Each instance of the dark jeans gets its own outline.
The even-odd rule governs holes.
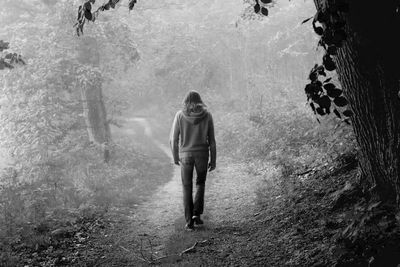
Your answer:
[[[207,172],[208,162],[208,157],[206,156],[201,157],[195,156],[196,157],[191,156],[189,157],[184,157],[180,159],[181,163],[181,175],[183,187],[183,199],[185,215],[185,219],[187,223],[192,223],[192,216],[197,216],[203,213],[204,206],[204,202],[205,184]],[[196,192],[194,200],[192,195],[193,191],[193,172],[195,168],[197,174],[196,183]]]

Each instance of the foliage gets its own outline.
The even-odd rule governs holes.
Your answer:
[[[327,74],[326,71],[334,71],[336,67],[333,57],[337,55],[337,51],[341,47],[346,38],[346,33],[344,29],[345,23],[340,15],[349,11],[349,4],[344,0],[340,0],[320,10],[318,10],[314,17],[303,20],[302,24],[312,20],[312,25],[315,32],[320,38],[318,45],[324,48],[325,53],[323,56],[321,65],[316,64],[311,71],[309,75],[310,83],[306,85],[305,92],[311,108],[315,115],[324,116],[332,112],[340,119],[346,123],[350,124],[349,118],[353,115],[352,111],[348,109],[342,110],[339,108],[347,106],[347,99],[342,95],[342,90],[337,88],[331,81],[333,76],[326,78]],[[254,12],[268,17],[268,10],[261,6],[259,1],[256,0],[254,4]],[[269,4],[273,1],[261,1],[261,5],[265,4]],[[321,82],[320,77],[325,77]],[[321,121],[317,118],[318,122]]]
[[[348,103],[347,99],[343,95],[342,89],[337,88],[335,84],[331,82],[332,78],[324,79],[322,83],[318,78],[326,76],[324,66],[316,64],[312,70],[309,76],[311,83],[306,85],[305,92],[307,96],[307,100],[315,115],[323,116],[331,113],[331,111],[340,119],[342,119],[342,115],[345,117],[349,117],[353,114],[351,110],[345,110],[341,113],[339,112],[340,108],[345,107]],[[350,123],[348,118],[343,118],[343,121],[348,124]],[[318,122],[320,120],[317,118]]]
[[[226,114],[220,118],[225,123],[221,123],[217,126],[225,128],[218,137],[220,147],[223,154],[229,154],[237,158],[251,162],[264,161],[273,163],[278,167],[280,167],[285,177],[301,170],[307,170],[312,169],[318,166],[328,164],[344,153],[353,152],[355,144],[353,135],[351,129],[343,125],[338,125],[332,120],[325,120],[320,125],[313,123],[312,119],[303,107],[296,106],[294,103],[275,103],[271,101],[266,106],[247,115],[238,113],[234,114]],[[263,168],[263,163],[258,166],[254,166],[255,172],[259,168]],[[286,110],[285,112],[275,113],[280,109]],[[241,144],[233,147],[231,143]]]
[[[119,0],[110,0],[99,7],[94,11],[92,11],[92,5],[95,4],[95,0],[89,0],[84,3],[84,4],[79,6],[78,11],[78,15],[76,24],[74,26],[76,29],[77,35],[79,36],[83,34],[83,29],[86,22],[86,21],[90,21],[94,22],[97,18],[99,15],[101,11],[109,10],[110,8],[113,9],[117,6],[116,5],[121,1]],[[129,0],[129,10],[132,10],[137,2],[137,0]]]
[[[331,77],[322,82],[318,78],[322,76],[326,77],[326,71],[333,71],[337,68],[332,57],[336,56],[338,50],[343,44],[346,38],[346,33],[344,29],[345,23],[341,17],[341,13],[348,12],[348,4],[344,1],[338,1],[337,3],[330,5],[324,9],[318,10],[313,19],[312,24],[314,30],[317,35],[321,36],[317,46],[322,46],[325,51],[322,65],[315,65],[309,74],[310,84],[307,84],[305,90],[310,106],[314,113],[322,116],[331,113],[331,106],[334,114],[340,119],[344,116],[348,118],[352,116],[352,111],[347,109],[342,112],[339,112],[337,107],[343,107],[347,105],[347,100],[342,94],[342,90],[337,88],[333,83],[330,83]],[[343,122],[349,123],[349,119],[344,118]],[[308,21],[307,19],[303,23]]]
[[[6,68],[10,69],[14,68],[14,65],[24,65],[26,64],[24,60],[23,61],[22,56],[16,53],[7,53],[3,56],[5,50],[9,49],[9,43],[2,40],[0,40],[0,53],[2,54],[0,57],[0,70],[2,70]]]
[[[268,16],[269,14],[269,8],[273,7],[276,3],[276,1],[274,0],[245,0],[243,1],[247,6],[247,7],[242,16],[242,18],[249,19],[255,19],[257,18],[253,15],[256,14],[259,18],[262,16]]]
[[[342,94],[341,89],[335,88],[334,83],[327,83],[333,78],[329,78],[322,82],[319,79],[320,76],[326,76],[326,71],[333,71],[336,67],[332,57],[337,54],[337,49],[341,47],[343,42],[346,38],[346,34],[344,30],[345,23],[340,18],[340,13],[344,12],[348,12],[348,4],[343,0],[317,12],[312,21],[313,29],[321,38],[317,45],[323,47],[326,52],[324,56],[322,65],[316,65],[311,71],[309,77],[311,83],[306,86],[305,90],[309,104],[315,115],[323,116],[332,112],[340,119],[344,116],[343,122],[350,123],[348,118],[352,116],[352,111],[348,109],[342,111],[339,107],[343,107],[347,105],[347,100]],[[120,0],[111,0],[99,7],[96,11],[92,12],[92,5],[96,0],[89,0],[79,7],[78,14],[78,21],[75,25],[77,30],[78,35],[83,33],[83,26],[86,20],[94,22],[100,11],[107,10],[114,7]],[[267,6],[272,6],[275,2],[271,0],[254,0],[249,1],[243,1],[248,4],[252,4],[253,11],[257,14],[268,16],[268,10]],[[130,1],[129,5],[129,9],[133,8],[136,1]],[[310,18],[303,21],[304,23],[312,19]]]
[[[139,176],[138,165],[121,159],[106,166],[98,160],[99,148],[91,145],[88,140],[84,119],[81,97],[81,88],[92,84],[118,82],[119,76],[140,58],[129,36],[121,34],[130,32],[122,23],[103,23],[83,39],[71,38],[71,31],[70,27],[73,16],[70,1],[62,1],[48,6],[39,1],[29,1],[21,10],[15,0],[4,4],[5,10],[12,10],[17,6],[15,14],[19,19],[5,22],[5,26],[1,28],[2,34],[11,36],[10,41],[16,49],[26,56],[26,66],[16,71],[0,71],[1,78],[0,145],[11,157],[7,162],[2,159],[2,165],[8,166],[0,174],[0,240],[0,258],[5,255],[7,248],[10,253],[28,251],[35,254],[56,245],[49,240],[51,232],[66,223],[71,216],[74,220],[85,215],[86,206],[105,209],[111,204],[111,199],[117,195],[126,202],[136,202],[135,196],[127,192],[122,194],[109,184],[129,175],[132,179]],[[100,55],[100,66],[93,65],[91,59],[87,61],[81,59],[79,52],[88,38],[98,39],[98,46],[90,48]],[[19,55],[13,53],[12,57],[5,55],[5,62],[16,64],[24,64]],[[126,151],[131,157],[123,156],[143,165],[133,151]],[[56,218],[59,212],[70,214],[66,217]],[[8,48],[8,43],[1,42],[2,51]],[[112,96],[107,99],[107,104],[117,100]],[[46,230],[35,230],[42,225],[46,225]],[[115,114],[121,107],[114,107]],[[30,17],[31,11],[36,16]]]

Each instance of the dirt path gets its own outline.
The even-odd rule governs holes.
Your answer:
[[[163,240],[169,236],[174,229],[173,227],[175,218],[179,217],[181,210],[181,200],[182,190],[180,178],[180,171],[178,167],[175,167],[169,182],[159,188],[149,199],[149,200],[140,205],[131,217],[132,221],[132,227],[135,228],[135,232],[141,232],[144,234]],[[130,120],[137,122],[142,126],[147,137],[153,140],[154,144],[160,149],[160,151],[169,157],[172,165],[171,153],[169,147],[154,138],[150,124],[145,118],[133,118]],[[161,243],[156,249],[156,252],[164,249]]]
[[[131,118],[130,121],[141,125],[146,136],[154,142],[159,151],[170,158],[173,169],[172,178],[165,184],[160,186],[151,196],[128,215],[128,224],[121,231],[117,246],[119,253],[123,253],[127,262],[134,262],[146,265],[146,260],[152,260],[156,258],[171,255],[158,263],[176,265],[183,257],[173,257],[186,248],[191,246],[196,241],[211,240],[216,232],[233,229],[237,225],[254,216],[256,204],[256,191],[261,181],[260,177],[249,175],[246,171],[246,165],[233,163],[228,160],[219,158],[217,170],[208,174],[206,185],[206,198],[204,219],[205,225],[197,228],[195,232],[185,232],[183,228],[184,224],[182,201],[182,189],[180,177],[180,167],[172,165],[171,153],[168,146],[155,139],[150,123],[144,118]],[[202,264],[198,262],[193,262],[194,266]]]
[[[170,255],[178,254],[197,242],[202,242],[203,248],[198,248],[193,252],[199,252],[194,254],[187,254],[175,261],[166,261],[161,265],[172,266],[249,266],[240,262],[240,259],[228,257],[236,250],[240,252],[242,249],[246,249],[249,236],[246,224],[256,220],[259,213],[259,207],[257,203],[257,192],[264,182],[269,177],[264,177],[252,175],[246,172],[247,168],[244,163],[234,163],[227,159],[220,159],[218,162],[217,170],[209,175],[206,185],[206,204],[204,217],[205,225],[198,228],[192,233],[183,232],[182,227],[184,222],[182,217],[175,220],[175,230],[167,242],[165,254]],[[225,240],[227,236],[237,238],[233,244],[231,240]],[[250,250],[258,250],[255,247]],[[274,170],[271,169],[271,176]]]

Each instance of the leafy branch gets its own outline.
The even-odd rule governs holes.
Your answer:
[[[78,14],[77,21],[74,26],[76,29],[77,35],[79,36],[83,34],[83,29],[86,22],[86,21],[90,21],[95,22],[95,21],[99,15],[100,12],[105,11],[112,9],[114,9],[116,6],[120,1],[121,0],[110,0],[99,7],[94,11],[92,13],[92,5],[95,4],[95,0],[89,0],[84,3],[84,4],[79,6],[78,10]],[[137,0],[129,0],[129,2],[128,6],[129,10],[132,10],[137,2]]]
[[[310,83],[306,85],[305,90],[307,97],[307,101],[315,115],[325,116],[333,112],[339,119],[343,119],[345,123],[350,124],[349,118],[354,114],[349,108],[341,112],[339,110],[347,106],[348,102],[344,96],[342,89],[337,88],[335,84],[331,82],[332,77],[328,78],[326,71],[336,71],[336,65],[334,59],[347,37],[345,29],[346,23],[343,18],[343,14],[349,12],[349,5],[346,0],[338,0],[331,4],[321,9],[313,16],[302,21],[302,24],[312,20],[312,26],[316,34],[320,36],[318,47],[321,46],[325,51],[322,60],[322,64],[316,64],[310,72],[309,77]],[[266,16],[268,15],[268,11],[263,5],[270,4],[273,0],[255,0],[254,12]]]
[[[321,36],[317,46],[321,46],[325,51],[323,56],[321,65],[316,64],[310,73],[309,77],[310,83],[306,85],[305,92],[307,96],[307,100],[314,114],[322,116],[329,114],[333,112],[339,119],[343,119],[344,123],[351,124],[349,119],[353,114],[352,110],[346,109],[340,113],[339,108],[347,107],[348,101],[343,95],[343,91],[335,86],[331,81],[332,78],[326,78],[326,71],[332,71],[336,70],[336,65],[334,59],[347,37],[345,30],[346,23],[343,18],[343,13],[349,12],[349,5],[345,0],[341,0],[324,8],[317,11],[312,21],[312,26],[316,34]],[[302,24],[312,19],[311,18],[303,20]],[[323,83],[320,79],[322,76],[324,80]]]
[[[258,14],[261,14],[265,16],[268,16],[269,12],[268,7],[267,9],[267,4],[272,4],[273,2],[273,0],[256,0],[255,3],[254,8],[254,12]]]

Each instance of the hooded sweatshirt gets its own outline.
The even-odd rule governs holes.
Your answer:
[[[210,152],[210,164],[215,167],[216,161],[216,144],[215,140],[213,119],[211,113],[204,109],[199,110],[201,111],[187,113],[183,111],[178,111],[175,116],[171,131],[170,139],[170,143],[174,160],[175,162],[179,162],[179,158],[193,156],[203,156],[208,157]]]

